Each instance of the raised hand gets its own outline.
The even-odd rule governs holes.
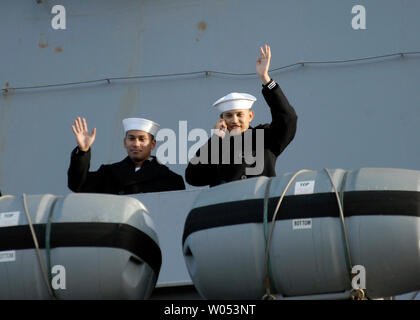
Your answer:
[[[257,75],[262,79],[263,84],[267,84],[271,79],[268,74],[270,64],[271,56],[271,51],[270,46],[266,45],[265,44],[264,48],[260,47],[260,50],[261,56],[258,56],[257,61],[256,67],[256,71]]]
[[[75,135],[78,146],[81,151],[88,151],[95,139],[96,135],[96,128],[93,128],[91,135],[89,135],[88,127],[87,126],[86,120],[87,119],[78,117],[78,118],[74,120],[74,125],[72,125],[72,129]]]

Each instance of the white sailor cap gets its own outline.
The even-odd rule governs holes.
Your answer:
[[[147,132],[154,136],[156,136],[156,134],[159,128],[159,124],[156,123],[150,120],[149,120],[142,118],[127,118],[122,120],[123,125],[125,133],[130,130],[139,130]]]
[[[216,101],[213,105],[220,113],[231,110],[244,109],[250,109],[255,101],[257,100],[255,97],[249,94],[243,93],[239,93],[233,92],[223,97]]]

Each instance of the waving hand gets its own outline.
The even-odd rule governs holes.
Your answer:
[[[267,84],[271,79],[268,74],[269,69],[270,65],[271,55],[271,50],[270,46],[266,45],[265,44],[264,48],[260,47],[260,51],[261,55],[257,58],[256,71],[257,75],[262,79],[263,84]]]
[[[80,150],[87,152],[95,140],[96,134],[96,128],[93,128],[91,135],[89,135],[88,127],[87,126],[86,120],[87,119],[78,117],[78,118],[74,120],[74,125],[72,125],[72,129],[75,135],[76,139],[76,141]]]

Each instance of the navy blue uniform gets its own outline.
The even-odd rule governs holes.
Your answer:
[[[68,186],[72,191],[77,192],[105,193],[114,194],[131,194],[166,191],[177,190],[185,190],[184,178],[170,170],[167,166],[160,164],[154,156],[149,160],[145,160],[141,168],[135,172],[135,166],[129,157],[119,162],[108,165],[102,165],[97,172],[89,172],[91,154],[89,149],[86,153],[76,148],[72,152],[70,166],[68,170]]]
[[[231,160],[229,164],[222,164],[222,139],[214,134],[205,145],[208,150],[208,163],[204,164],[200,163],[196,164],[189,163],[185,173],[186,181],[190,184],[196,186],[203,186],[208,185],[213,186],[228,182],[258,176],[263,176],[272,177],[276,175],[275,170],[275,164],[278,157],[294,138],[297,126],[297,116],[295,111],[288,101],[278,84],[273,81],[263,86],[262,93],[270,109],[272,117],[272,122],[268,124],[262,124],[255,127],[250,127],[247,131],[252,130],[253,143],[252,150],[254,157],[258,149],[256,146],[256,129],[264,129],[264,162],[262,172],[256,175],[247,175],[246,168],[250,168],[255,167],[255,164],[247,164],[244,158],[242,163],[235,164],[233,161],[234,153],[234,143],[230,142],[230,150]],[[211,164],[211,139],[219,139],[219,154],[220,156],[218,164]],[[200,157],[200,152],[204,152],[202,147],[196,152],[196,157]],[[230,137],[231,141],[235,138]],[[244,137],[241,142],[244,143]]]

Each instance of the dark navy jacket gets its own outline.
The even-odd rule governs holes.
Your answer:
[[[160,164],[154,156],[151,160],[146,160],[138,171],[135,171],[135,167],[129,156],[119,162],[108,165],[102,165],[97,172],[89,172],[91,154],[90,150],[86,152],[81,151],[76,148],[72,151],[70,166],[68,170],[68,186],[72,191],[77,192],[105,193],[114,194],[130,194],[178,190],[185,190],[184,178],[170,170],[167,166]]]
[[[185,173],[186,181],[190,184],[196,186],[203,186],[208,185],[213,186],[232,181],[249,178],[257,176],[265,176],[272,177],[276,175],[275,170],[275,165],[277,158],[294,138],[297,126],[297,116],[295,111],[288,101],[278,84],[271,89],[267,86],[263,86],[262,93],[270,109],[273,121],[269,124],[258,125],[256,128],[250,127],[247,131],[251,130],[253,138],[252,150],[254,157],[257,150],[255,136],[256,129],[262,129],[264,133],[264,162],[262,172],[257,175],[246,175],[246,168],[253,168],[255,164],[248,164],[245,160],[244,148],[242,153],[243,161],[239,164],[235,164],[232,160],[234,156],[234,143],[230,142],[230,153],[231,159],[230,164],[222,164],[222,157],[223,152],[222,143],[222,139],[214,134],[196,153],[196,157],[199,157],[204,147],[208,150],[208,163],[204,164],[200,163],[196,164],[189,163]],[[219,151],[220,159],[218,164],[211,164],[211,151],[212,139],[219,139]],[[245,140],[243,137],[242,143],[243,145]],[[230,137],[231,141],[235,138]]]

